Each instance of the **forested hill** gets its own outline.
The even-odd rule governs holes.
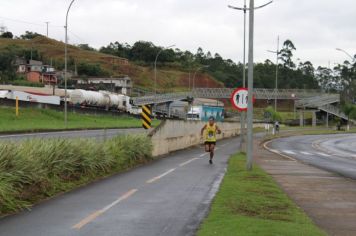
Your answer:
[[[195,87],[237,87],[242,85],[243,64],[234,62],[230,59],[224,59],[218,53],[214,54],[199,47],[196,52],[184,51],[174,47],[166,49],[146,41],[139,41],[131,45],[126,43],[114,42],[95,50],[88,44],[73,45],[69,46],[69,69],[74,70],[76,66],[80,77],[93,76],[111,76],[128,75],[133,79],[136,86],[153,89],[154,71],[154,62],[158,53],[157,63],[158,69],[157,77],[159,90],[163,91],[181,91],[189,88],[189,73],[191,88],[194,75],[196,72]],[[344,65],[339,65],[332,68],[314,67],[312,63],[308,61],[297,60],[292,56],[297,49],[291,40],[286,40],[279,52],[278,83],[278,88],[299,88],[312,89],[321,88],[327,90],[342,90],[347,86],[354,84],[355,65],[345,61]],[[14,74],[11,70],[11,62],[15,56],[29,58],[32,50],[32,58],[42,60],[46,63],[51,63],[58,69],[63,69],[64,61],[64,44],[60,42],[32,32],[27,32],[19,37],[14,37],[8,33],[0,36],[0,70],[2,74],[2,80],[13,79]],[[275,88],[276,64],[269,60],[255,64],[254,75],[254,86],[260,88]],[[120,65],[117,61],[121,58],[126,58],[130,61],[129,65]]]
[[[202,48],[198,48],[197,52],[183,51],[176,48],[163,49],[157,61],[162,65],[174,65],[184,70],[187,70],[207,66],[201,69],[208,73],[219,81],[223,82],[226,87],[236,87],[242,85],[243,64],[233,62],[232,60],[223,58],[217,53],[213,54],[209,51],[205,52]],[[300,62],[297,66],[293,61],[293,54],[296,49],[291,40],[286,40],[279,54],[280,63],[279,66],[279,88],[308,88],[312,89],[319,88],[318,81],[316,75],[316,70],[310,62]],[[157,46],[150,42],[140,41],[132,45],[117,42],[111,43],[107,46],[101,48],[100,51],[101,52],[127,58],[140,64],[148,65],[154,61],[157,53],[162,48]],[[268,60],[263,63],[257,63],[255,66],[255,87],[264,88],[275,88],[276,64]]]

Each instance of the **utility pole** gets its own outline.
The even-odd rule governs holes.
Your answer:
[[[254,42],[254,0],[250,0],[249,23],[249,37],[248,70],[248,93],[249,99],[248,99],[247,122],[247,162],[246,167],[248,171],[252,171],[253,159],[253,69],[254,65],[253,64]]]
[[[49,22],[48,21],[44,23],[46,23],[46,35],[48,39],[48,37],[49,33],[48,35],[49,30],[48,32]]]
[[[247,8],[246,0],[244,0],[244,6],[243,8],[231,6],[232,5],[228,5],[228,7],[235,10],[239,10],[244,12],[244,19],[243,48],[243,87],[246,88],[246,13],[249,8]],[[245,112],[241,112],[240,125],[241,125],[240,130],[240,146],[239,148],[240,152],[244,152],[245,150],[244,144],[246,139],[245,137],[246,135],[246,123],[245,125],[246,114]],[[270,2],[254,8],[255,9],[259,9],[264,7],[272,3],[274,1],[270,1]]]
[[[277,43],[276,58],[276,73],[275,88],[276,88],[275,95],[275,110],[277,113],[277,100],[278,84],[278,74],[279,64],[278,66],[279,62],[279,35],[277,38]]]
[[[276,51],[268,50],[266,51],[273,53],[277,54],[276,55],[276,68],[275,85],[275,102],[274,106],[276,113],[277,111],[277,104],[278,88],[278,78],[279,62],[279,57],[280,53],[279,48],[279,35],[277,38],[277,49]]]
[[[67,128],[68,119],[67,118],[67,53],[68,35],[68,16],[70,9],[72,5],[75,0],[72,0],[67,10],[66,16],[65,27],[65,70],[64,74],[65,88],[65,94],[64,111],[64,118],[65,128]]]

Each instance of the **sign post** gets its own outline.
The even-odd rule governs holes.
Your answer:
[[[245,112],[251,109],[248,107],[253,107],[249,105],[249,102],[254,103],[255,99],[253,96],[249,96],[249,92],[248,89],[244,88],[238,88],[232,93],[230,99],[232,104],[234,108],[241,112]],[[243,135],[242,133],[242,129],[241,131],[241,135]],[[248,143],[247,143],[248,145],[250,144]],[[249,162],[248,165],[249,167]]]
[[[20,98],[16,97],[16,117],[20,116],[19,115],[19,99]]]

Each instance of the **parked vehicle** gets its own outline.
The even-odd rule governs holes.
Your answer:
[[[216,121],[223,121],[224,119],[224,107],[218,106],[209,106],[203,105],[201,106],[192,106],[189,110],[187,114],[187,120],[207,121],[208,121],[210,117],[214,117]]]

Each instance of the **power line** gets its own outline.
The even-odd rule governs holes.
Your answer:
[[[15,22],[24,24],[33,25],[39,26],[43,26],[43,23],[32,22],[28,21],[22,20],[11,18],[0,16],[0,19],[2,19]],[[51,24],[51,27],[61,27],[61,28],[64,26],[55,25]]]
[[[87,41],[77,35],[73,32],[68,29],[68,32],[72,35],[78,39],[83,43],[84,43]]]

